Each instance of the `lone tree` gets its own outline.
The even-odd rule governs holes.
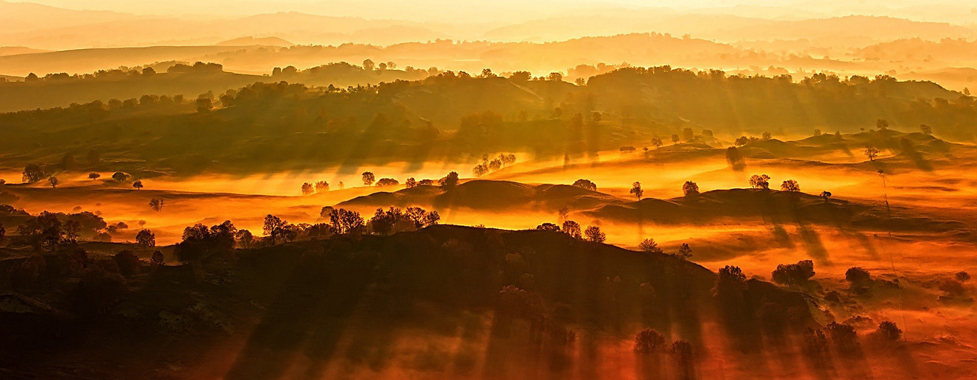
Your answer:
[[[790,179],[787,180],[782,182],[781,189],[781,191],[789,192],[791,193],[795,193],[800,192],[800,188],[798,183],[794,180]]]
[[[275,215],[268,214],[264,219],[263,230],[265,234],[270,237],[272,244],[276,244],[279,240],[283,240],[283,235],[285,234],[288,223]]]
[[[822,191],[822,192],[820,195],[823,199],[825,203],[828,203],[829,199],[832,195],[832,193],[828,191]]]
[[[147,248],[154,247],[156,244],[155,237],[154,233],[147,229],[143,229],[137,233],[136,238],[137,243],[142,246]]]
[[[643,240],[638,246],[641,251],[647,253],[655,253],[660,254],[664,252],[659,246],[656,241],[652,238],[648,238]]]
[[[606,235],[601,231],[599,226],[590,226],[586,229],[585,234],[588,241],[596,243],[604,243],[606,239]]]
[[[664,336],[656,330],[648,328],[641,331],[635,336],[635,341],[633,351],[640,354],[647,354],[660,353],[666,351],[666,340]]]
[[[142,184],[141,180],[138,180],[134,182],[132,186],[137,190],[139,190],[144,187],[143,182]]]
[[[116,172],[112,175],[112,179],[118,182],[122,182],[126,181],[129,177],[129,175],[125,173],[121,172]]]
[[[879,324],[877,331],[878,335],[885,339],[886,341],[893,342],[899,341],[901,339],[903,331],[893,322],[889,321],[884,321]]]
[[[630,194],[634,195],[640,201],[643,195],[643,190],[642,190],[640,182],[634,182],[631,189],[630,190]]]
[[[803,260],[793,264],[780,264],[772,273],[772,278],[774,282],[790,287],[802,287],[807,285],[810,280],[815,274],[813,261],[809,260]]]
[[[442,191],[447,191],[452,189],[456,187],[459,181],[459,177],[457,172],[452,171],[448,175],[444,177],[439,180],[439,185]]]
[[[869,146],[865,148],[865,154],[869,159],[870,161],[874,161],[877,156],[879,155],[879,151],[877,148]]]
[[[53,176],[48,178],[48,181],[52,187],[52,188],[56,188],[57,186],[60,182],[58,178]]]
[[[695,182],[691,181],[686,181],[683,185],[682,189],[685,196],[687,197],[697,195],[699,194],[699,187]]]
[[[22,179],[24,183],[35,183],[41,181],[44,177],[45,174],[43,169],[40,165],[36,164],[27,164],[24,170]]]
[[[573,184],[573,186],[592,191],[597,191],[597,185],[593,182],[589,180],[585,179],[577,179]]]
[[[764,173],[760,175],[755,175],[751,176],[750,181],[750,185],[753,189],[757,189],[768,190],[769,188],[769,183],[770,177]]]
[[[923,124],[921,125],[920,126],[920,131],[924,134],[928,135],[932,135],[932,127],[931,127],[927,125]]]
[[[310,183],[306,182],[301,186],[302,194],[305,195],[311,195],[315,193],[314,185]]]
[[[97,180],[101,176],[99,173],[93,172],[89,174],[88,177],[93,180]]]
[[[676,255],[678,257],[685,260],[689,259],[692,255],[692,250],[689,245],[690,244],[684,243],[680,246],[680,247]]]
[[[165,260],[164,256],[162,252],[158,250],[156,250],[153,254],[150,262],[152,266],[156,267],[160,267],[165,266]]]
[[[163,209],[164,203],[163,199],[152,198],[148,205],[155,211],[159,212]]]
[[[362,180],[364,185],[367,186],[372,186],[372,185],[375,181],[375,175],[371,172],[366,172],[362,173]]]
[[[745,169],[746,165],[745,159],[740,152],[736,147],[729,147],[726,152],[726,158],[728,163],[733,170],[738,171]]]
[[[889,125],[888,121],[884,119],[878,119],[876,125],[877,129],[881,131],[885,131],[888,129]]]
[[[405,182],[406,189],[407,188],[413,188],[417,186],[417,182],[415,178],[413,177],[409,177]]]
[[[581,229],[580,225],[576,222],[571,220],[567,220],[563,222],[562,231],[570,236],[575,239],[581,239],[582,235],[581,233]]]

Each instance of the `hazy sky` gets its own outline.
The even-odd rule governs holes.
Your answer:
[[[763,17],[803,17],[807,15],[833,16],[853,14],[885,15],[931,21],[949,21],[959,23],[977,23],[977,2],[970,0],[722,0],[505,0],[368,0],[127,0],[35,0],[30,2],[73,9],[109,10],[130,13],[160,15],[185,15],[189,14],[233,16],[293,11],[327,15],[407,19],[422,21],[461,21],[466,22],[531,19],[587,8],[620,7],[721,8],[730,13]],[[757,7],[768,8],[761,11]]]

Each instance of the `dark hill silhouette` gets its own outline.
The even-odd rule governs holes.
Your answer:
[[[182,368],[206,367],[227,372],[227,380],[279,378],[289,367],[285,356],[300,350],[310,361],[322,364],[312,372],[325,371],[327,361],[366,351],[397,352],[389,343],[404,331],[416,331],[431,342],[464,329],[468,337],[489,336],[492,344],[471,354],[491,355],[499,350],[530,353],[539,334],[566,329],[576,332],[577,344],[590,346],[607,339],[628,339],[640,328],[653,327],[669,336],[703,347],[703,325],[718,325],[731,341],[752,342],[769,328],[751,316],[770,303],[793,313],[788,332],[816,326],[805,296],[757,281],[745,282],[741,297],[717,298],[712,293],[717,275],[696,264],[669,255],[641,253],[574,239],[562,233],[541,231],[509,231],[439,225],[418,231],[385,236],[367,235],[357,239],[342,236],[233,252],[234,260],[214,260],[201,267],[206,275],[197,281],[189,265],[164,267],[128,278],[129,292],[119,305],[100,315],[63,322],[41,319],[10,318],[0,328],[8,336],[34,338],[28,345],[4,339],[0,347],[6,358],[16,351],[17,360],[4,369],[14,371],[31,368],[52,354],[63,358],[59,366],[126,377],[137,371],[159,370],[185,376],[184,369],[161,369],[162,363],[179,360]],[[25,314],[53,312],[40,302],[61,305],[54,294],[34,293],[38,299],[19,303],[32,306]],[[219,350],[235,340],[233,361],[216,365],[199,353]],[[489,359],[492,365],[525,374],[518,355]],[[91,355],[129,351],[125,366],[117,366],[113,360],[87,360]],[[382,354],[370,366],[388,367],[398,365]],[[358,341],[353,347],[342,343],[341,337],[355,333]],[[48,281],[69,281],[53,275]],[[512,297],[530,297],[514,303]],[[51,333],[57,324],[61,335]]]

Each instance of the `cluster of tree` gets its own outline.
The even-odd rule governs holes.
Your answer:
[[[476,178],[504,168],[505,166],[510,165],[516,162],[516,156],[510,153],[508,154],[503,153],[490,161],[488,155],[484,155],[482,158],[482,162],[473,168],[473,173]]]
[[[413,231],[433,225],[437,225],[440,220],[440,216],[437,211],[427,211],[419,207],[408,207],[405,211],[391,206],[386,212],[381,208],[377,209],[375,214],[369,221],[368,226],[369,230],[376,234],[385,235],[398,232]]]
[[[304,183],[302,186],[302,193],[305,195],[311,195],[317,193],[323,193],[329,191],[329,183],[324,180],[320,180],[313,183]]]
[[[664,251],[653,238],[644,239],[644,240],[638,246],[639,250],[646,253],[659,254],[665,254]],[[692,250],[688,243],[682,243],[677,251],[673,256],[686,260],[692,257]]]
[[[571,220],[564,220],[561,227],[561,225],[550,223],[544,223],[537,226],[535,230],[546,231],[562,232],[574,239],[587,241],[597,243],[604,243],[606,240],[606,235],[598,225],[594,225],[588,226],[585,230],[581,230],[580,224]]]

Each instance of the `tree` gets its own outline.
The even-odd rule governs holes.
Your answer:
[[[136,240],[138,244],[144,247],[148,248],[156,246],[155,234],[147,229],[143,229],[138,232],[136,236]]]
[[[680,140],[680,139],[679,135],[675,134],[674,133],[671,137],[673,144],[677,144]]]
[[[732,169],[738,171],[743,170],[746,166],[745,160],[739,150],[735,147],[728,147],[726,153],[726,158],[728,163]]]
[[[870,273],[862,268],[858,267],[851,267],[846,271],[845,275],[846,281],[853,285],[863,285],[868,283],[872,281]]]
[[[656,330],[648,328],[639,332],[635,337],[635,342],[633,348],[634,352],[642,354],[648,354],[664,352],[666,348],[665,346],[666,340],[664,336]]]
[[[371,172],[366,172],[362,173],[362,180],[364,185],[367,186],[372,186],[372,185],[375,181],[375,175]]]
[[[800,192],[800,188],[798,183],[794,180],[790,179],[787,180],[782,182],[781,189],[781,191],[783,191],[791,193],[795,193]]]
[[[154,211],[159,212],[163,209],[164,203],[163,199],[161,199],[153,198],[149,203],[149,205]]]
[[[772,139],[772,134],[769,132],[763,132],[761,136],[761,140],[766,141],[768,141]]]
[[[692,255],[692,250],[689,245],[690,244],[684,243],[680,246],[680,247],[676,255],[678,257],[684,260],[688,260]]]
[[[776,283],[784,285],[788,287],[801,287],[806,286],[815,274],[813,261],[809,260],[803,260],[793,264],[780,264],[772,273],[772,280]]]
[[[41,166],[37,164],[27,164],[23,172],[23,183],[35,183],[40,181],[44,178],[45,174]]]
[[[407,188],[413,188],[417,186],[417,182],[414,177],[409,177],[405,182],[406,189]]]
[[[320,180],[315,183],[315,191],[318,192],[325,192],[329,191],[329,184],[328,182],[324,180]]]
[[[150,264],[154,267],[160,267],[165,266],[165,259],[163,254],[160,250],[156,250],[153,254],[151,258]]]
[[[584,231],[588,241],[596,243],[604,243],[606,239],[606,235],[601,231],[599,226],[590,226]]]
[[[563,221],[562,231],[570,236],[575,239],[581,239],[582,235],[580,226],[577,222],[569,220]]]
[[[129,175],[125,173],[121,172],[116,172],[112,175],[112,179],[118,182],[122,182],[126,181],[129,177]]]
[[[364,70],[370,72],[374,71],[375,67],[375,62],[370,59],[365,59],[363,62],[363,66]]]
[[[770,177],[765,174],[760,175],[753,175],[750,179],[750,184],[753,189],[758,189],[769,190],[769,183]]]
[[[585,179],[578,179],[571,185],[573,186],[591,191],[597,191],[597,185],[593,182],[589,180]]]
[[[384,187],[400,185],[398,180],[391,178],[383,178],[378,181],[374,184],[378,187]]]
[[[126,277],[130,277],[139,272],[141,266],[141,262],[137,255],[135,255],[132,251],[126,250],[122,250],[112,257],[118,266],[120,273]]]
[[[651,253],[660,254],[664,252],[659,246],[656,241],[652,238],[648,238],[643,240],[638,246],[641,251],[647,253]]]
[[[489,173],[489,168],[486,164],[482,163],[475,166],[472,171],[473,171],[473,175],[477,177],[480,177]]]
[[[459,177],[457,172],[452,171],[448,175],[443,178],[439,179],[439,185],[442,191],[447,191],[452,189],[457,186],[459,181]]]
[[[640,201],[643,195],[643,190],[642,190],[640,182],[633,182],[632,187],[629,192],[633,195]]]
[[[686,181],[683,185],[682,189],[685,196],[687,197],[697,195],[699,194],[699,187],[695,182],[691,181]]]
[[[268,214],[264,219],[263,230],[265,234],[271,238],[271,243],[275,245],[277,241],[282,240],[282,236],[285,232],[288,223],[275,215]]]
[[[857,334],[853,326],[846,324],[840,324],[836,322],[831,322],[825,327],[832,342],[839,351],[843,353],[851,353],[857,351],[859,347],[859,344]]]
[[[134,182],[132,186],[136,189],[139,190],[144,187],[143,182],[142,184],[141,180],[138,180]]]
[[[869,146],[865,148],[865,154],[872,162],[879,155],[879,151],[877,148]]]
[[[249,230],[245,229],[240,229],[235,233],[235,238],[238,243],[239,244],[246,249],[250,248],[254,240],[253,234]]]
[[[174,252],[178,260],[184,263],[196,263],[208,256],[213,255],[218,255],[230,253],[234,247],[234,236],[237,230],[235,226],[228,220],[220,224],[209,227],[199,223],[193,226],[185,228],[183,235],[183,241],[175,246]]]
[[[330,222],[336,234],[359,234],[364,229],[365,225],[363,218],[357,212],[338,208],[340,209],[334,209],[330,214]]]
[[[20,239],[22,239],[28,244],[33,246],[37,249],[45,249],[52,250],[65,241],[65,232],[62,223],[56,214],[44,211],[37,215],[39,216],[29,218],[20,225],[17,230]]]
[[[52,188],[56,188],[57,186],[60,182],[58,178],[53,176],[48,178],[48,181],[52,187]]]
[[[822,192],[820,195],[823,199],[825,203],[828,203],[829,199],[832,195],[832,193],[828,191],[822,191]]]
[[[305,184],[304,182],[301,188],[303,196],[304,195],[311,195],[315,193],[314,185],[310,183],[306,182]]]
[[[5,239],[5,235],[6,231],[2,223],[0,223],[0,243],[2,243]]]
[[[93,180],[97,180],[101,176],[99,173],[93,172],[89,174],[88,177]]]
[[[542,223],[536,227],[536,230],[541,231],[546,231],[559,232],[561,228],[557,225],[552,223]]]
[[[891,342],[895,342],[900,340],[902,336],[903,331],[893,322],[889,321],[884,321],[879,324],[877,331],[878,335],[885,339],[886,341]]]
[[[876,125],[877,129],[880,131],[885,131],[888,129],[889,125],[888,121],[884,119],[878,119]]]

